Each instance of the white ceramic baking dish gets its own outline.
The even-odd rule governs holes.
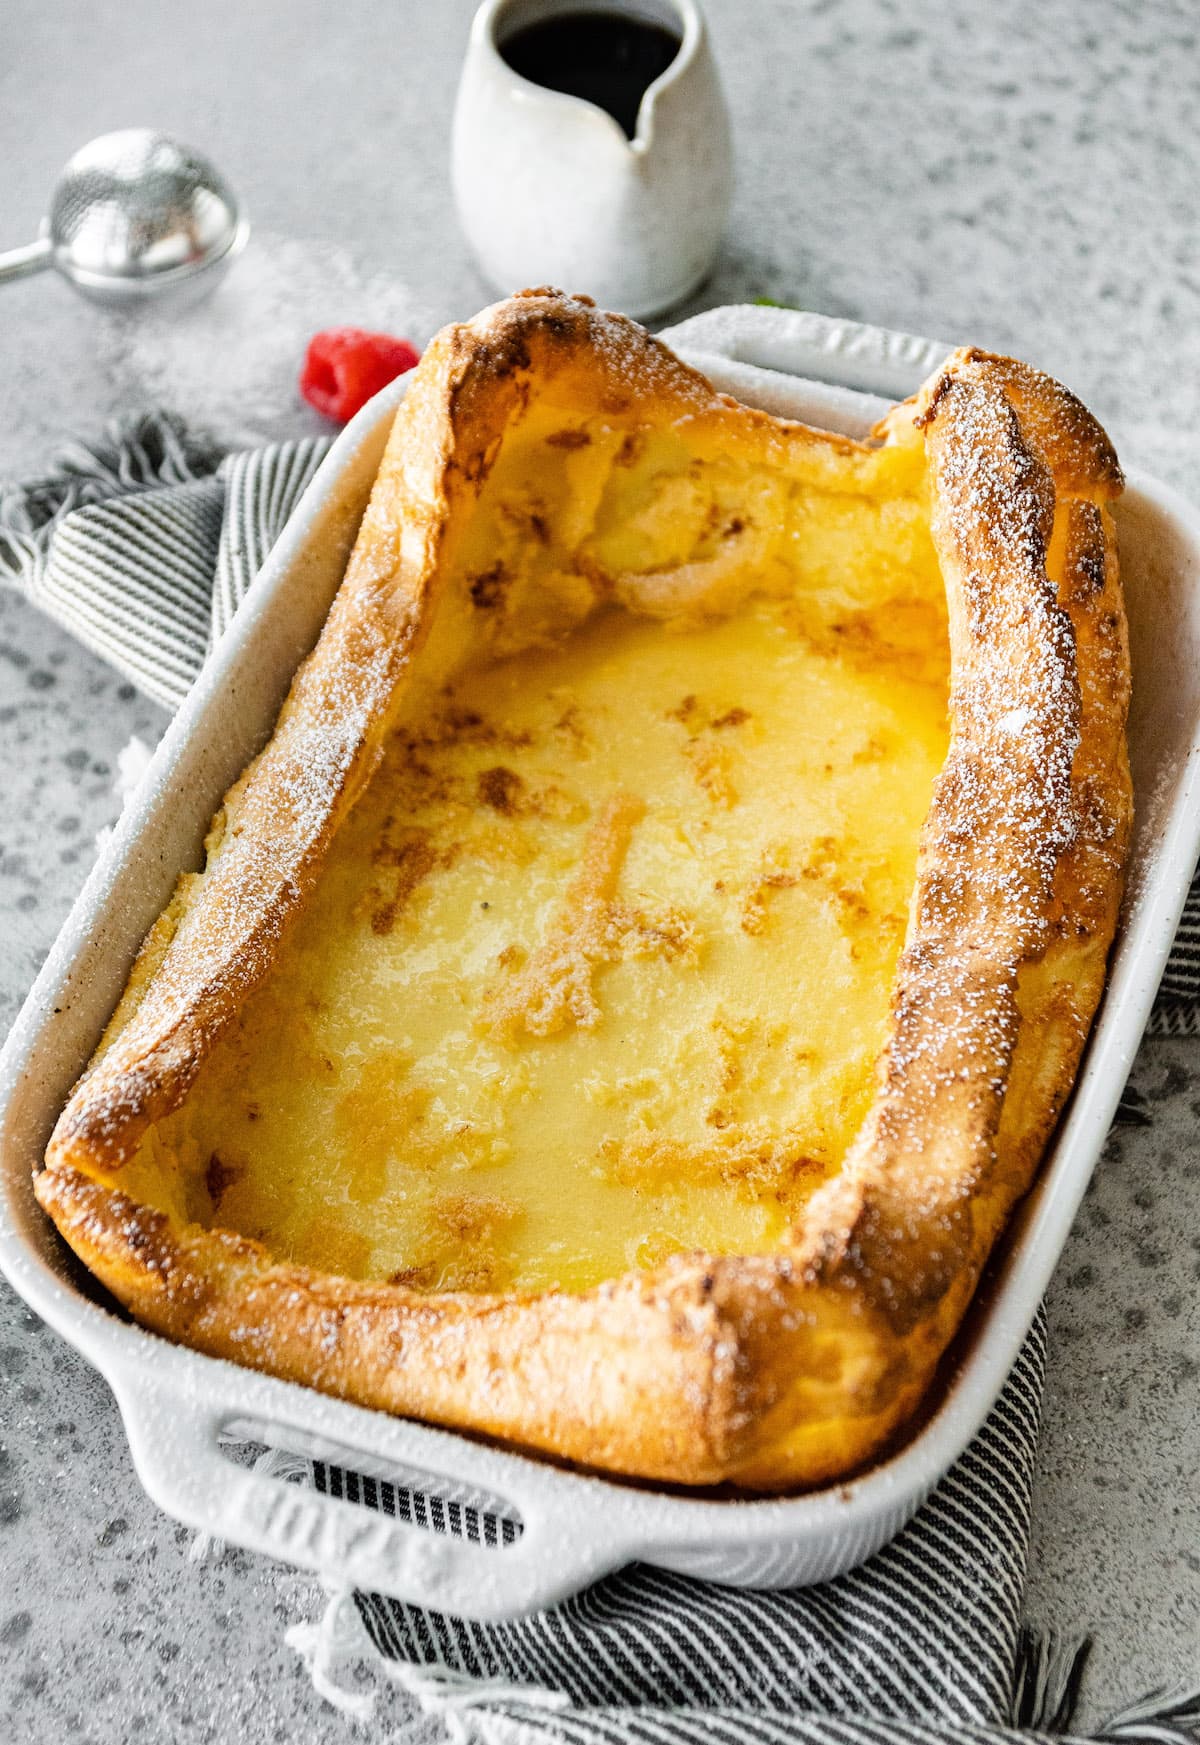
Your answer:
[[[172,1345],[131,1324],[74,1261],[36,1205],[29,1184],[54,1120],[116,1001],[141,938],[183,869],[196,866],[206,826],[225,789],[266,738],[298,660],[315,639],[345,564],[400,389],[382,394],[347,429],[322,467],[213,661],[166,733],[145,779],[83,890],[0,1056],[0,1267],[25,1300],[102,1371],[120,1404],[138,1474],[154,1500],[181,1521],[337,1580],[471,1617],[498,1618],[553,1603],[633,1558],[733,1585],[769,1587],[813,1582],[853,1567],[900,1528],[977,1430],[997,1395],[1052,1273],[1097,1157],[1146,1020],[1200,844],[1200,521],[1182,501],[1148,479],[1135,479],[1118,512],[1135,665],[1131,747],[1139,805],[1133,876],[1105,1002],[1070,1105],[1036,1188],[1015,1219],[922,1425],[892,1456],[851,1482],[790,1499],[741,1501],[677,1494],[586,1476],[434,1428],[390,1418]],[[945,347],[786,310],[718,310],[675,329],[671,340],[729,391],[778,411],[858,432],[937,363]],[[417,1507],[411,1521],[232,1463],[225,1445],[231,1434],[311,1455],[436,1498],[474,1505],[510,1524],[486,1533],[459,1510]]]

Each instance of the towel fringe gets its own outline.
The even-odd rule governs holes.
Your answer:
[[[369,1660],[369,1648],[355,1608],[352,1590],[347,1587],[327,1588],[329,1599],[319,1619],[295,1624],[284,1632],[284,1642],[302,1658],[316,1692],[351,1721],[366,1727],[374,1719],[377,1693],[372,1689],[353,1690],[338,1681],[338,1674],[345,1662]]]
[[[1014,1673],[1011,1725],[1037,1733],[1068,1734],[1077,1709],[1080,1691],[1093,1645],[1092,1636],[1066,1637],[1021,1626]],[[1200,1687],[1158,1687],[1109,1717],[1089,1737],[1098,1745],[1193,1745],[1200,1739]]]
[[[1124,1745],[1194,1745],[1200,1738],[1200,1687],[1159,1687],[1109,1718],[1099,1729],[1098,1738],[1104,1741],[1120,1741]]]
[[[179,416],[161,409],[112,419],[94,441],[72,440],[56,452],[45,475],[28,481],[0,480],[0,578],[33,593],[44,570],[54,532],[68,514],[80,507],[156,487],[196,482],[216,472],[226,451],[208,435],[185,424]]]
[[[489,1712],[488,1705],[510,1702],[551,1714],[569,1706],[565,1693],[500,1678],[480,1678],[439,1662],[418,1665],[388,1660],[380,1656],[362,1624],[351,1587],[326,1585],[328,1600],[320,1618],[290,1626],[284,1636],[285,1643],[302,1657],[316,1692],[355,1723],[367,1727],[375,1718],[380,1678],[416,1700],[419,1710],[413,1728],[423,1733],[425,1718],[439,1718],[452,1745],[515,1745],[537,1732],[518,1719]],[[351,1665],[369,1668],[374,1688],[350,1688],[338,1678]]]
[[[1038,1631],[1025,1624],[1019,1630],[1013,1678],[1011,1716],[1012,1726],[1057,1734],[1067,1730],[1077,1708],[1080,1688],[1093,1643],[1091,1636],[1064,1637],[1053,1631]]]

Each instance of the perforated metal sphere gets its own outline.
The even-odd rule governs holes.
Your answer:
[[[234,193],[210,161],[164,134],[145,129],[128,129],[101,136],[78,151],[65,167],[54,194],[45,228],[57,268],[86,294],[101,302],[120,303],[156,296],[199,276],[212,280],[240,251],[249,230]]]

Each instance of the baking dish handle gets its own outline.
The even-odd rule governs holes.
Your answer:
[[[221,1449],[219,1437],[232,1415],[228,1404],[203,1403],[178,1388],[142,1377],[116,1391],[137,1473],[152,1501],[185,1524],[355,1588],[382,1593],[413,1604],[479,1620],[508,1618],[552,1605],[629,1561],[641,1543],[631,1520],[622,1531],[620,1496],[606,1486],[593,1511],[577,1485],[504,1486],[520,1512],[523,1530],[511,1544],[485,1545],[426,1528],[232,1461]],[[302,1431],[270,1427],[285,1447],[301,1449],[313,1440]]]

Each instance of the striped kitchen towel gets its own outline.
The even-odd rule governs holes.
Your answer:
[[[349,1661],[366,1661],[376,1680],[401,1686],[457,1740],[498,1745],[805,1745],[951,1745],[1066,1737],[1086,1657],[1087,1642],[1056,1644],[1021,1630],[1021,1610],[1045,1350],[1045,1322],[1040,1314],[996,1407],[978,1436],[901,1535],[862,1567],[819,1587],[772,1593],[741,1592],[638,1565],[619,1572],[550,1612],[499,1624],[478,1625],[368,1594],[334,1593],[322,1619],[288,1632],[323,1695],[365,1725],[375,1712],[373,1692],[342,1677]],[[0,487],[0,580],[6,580],[166,709],[176,707],[225,628],[329,445],[327,437],[277,443],[251,452],[225,453],[167,415],[153,414],[113,427],[99,443],[73,444],[43,478]],[[374,1479],[290,1457],[287,1476],[442,1531],[497,1543],[516,1530],[512,1523]],[[1200,890],[1194,888],[1151,1025],[1162,1034],[1200,1034]],[[1200,1723],[1200,1696],[1160,1694],[1108,1722],[1099,1738],[1183,1742]],[[1126,1120],[1147,1120],[1134,1098],[1122,1107]]]
[[[95,443],[73,442],[59,454],[46,474],[29,482],[0,484],[0,580],[7,580],[150,698],[171,711],[179,705],[233,614],[333,440],[325,436],[277,443],[252,451],[228,453],[169,414],[153,413],[117,422]]]

